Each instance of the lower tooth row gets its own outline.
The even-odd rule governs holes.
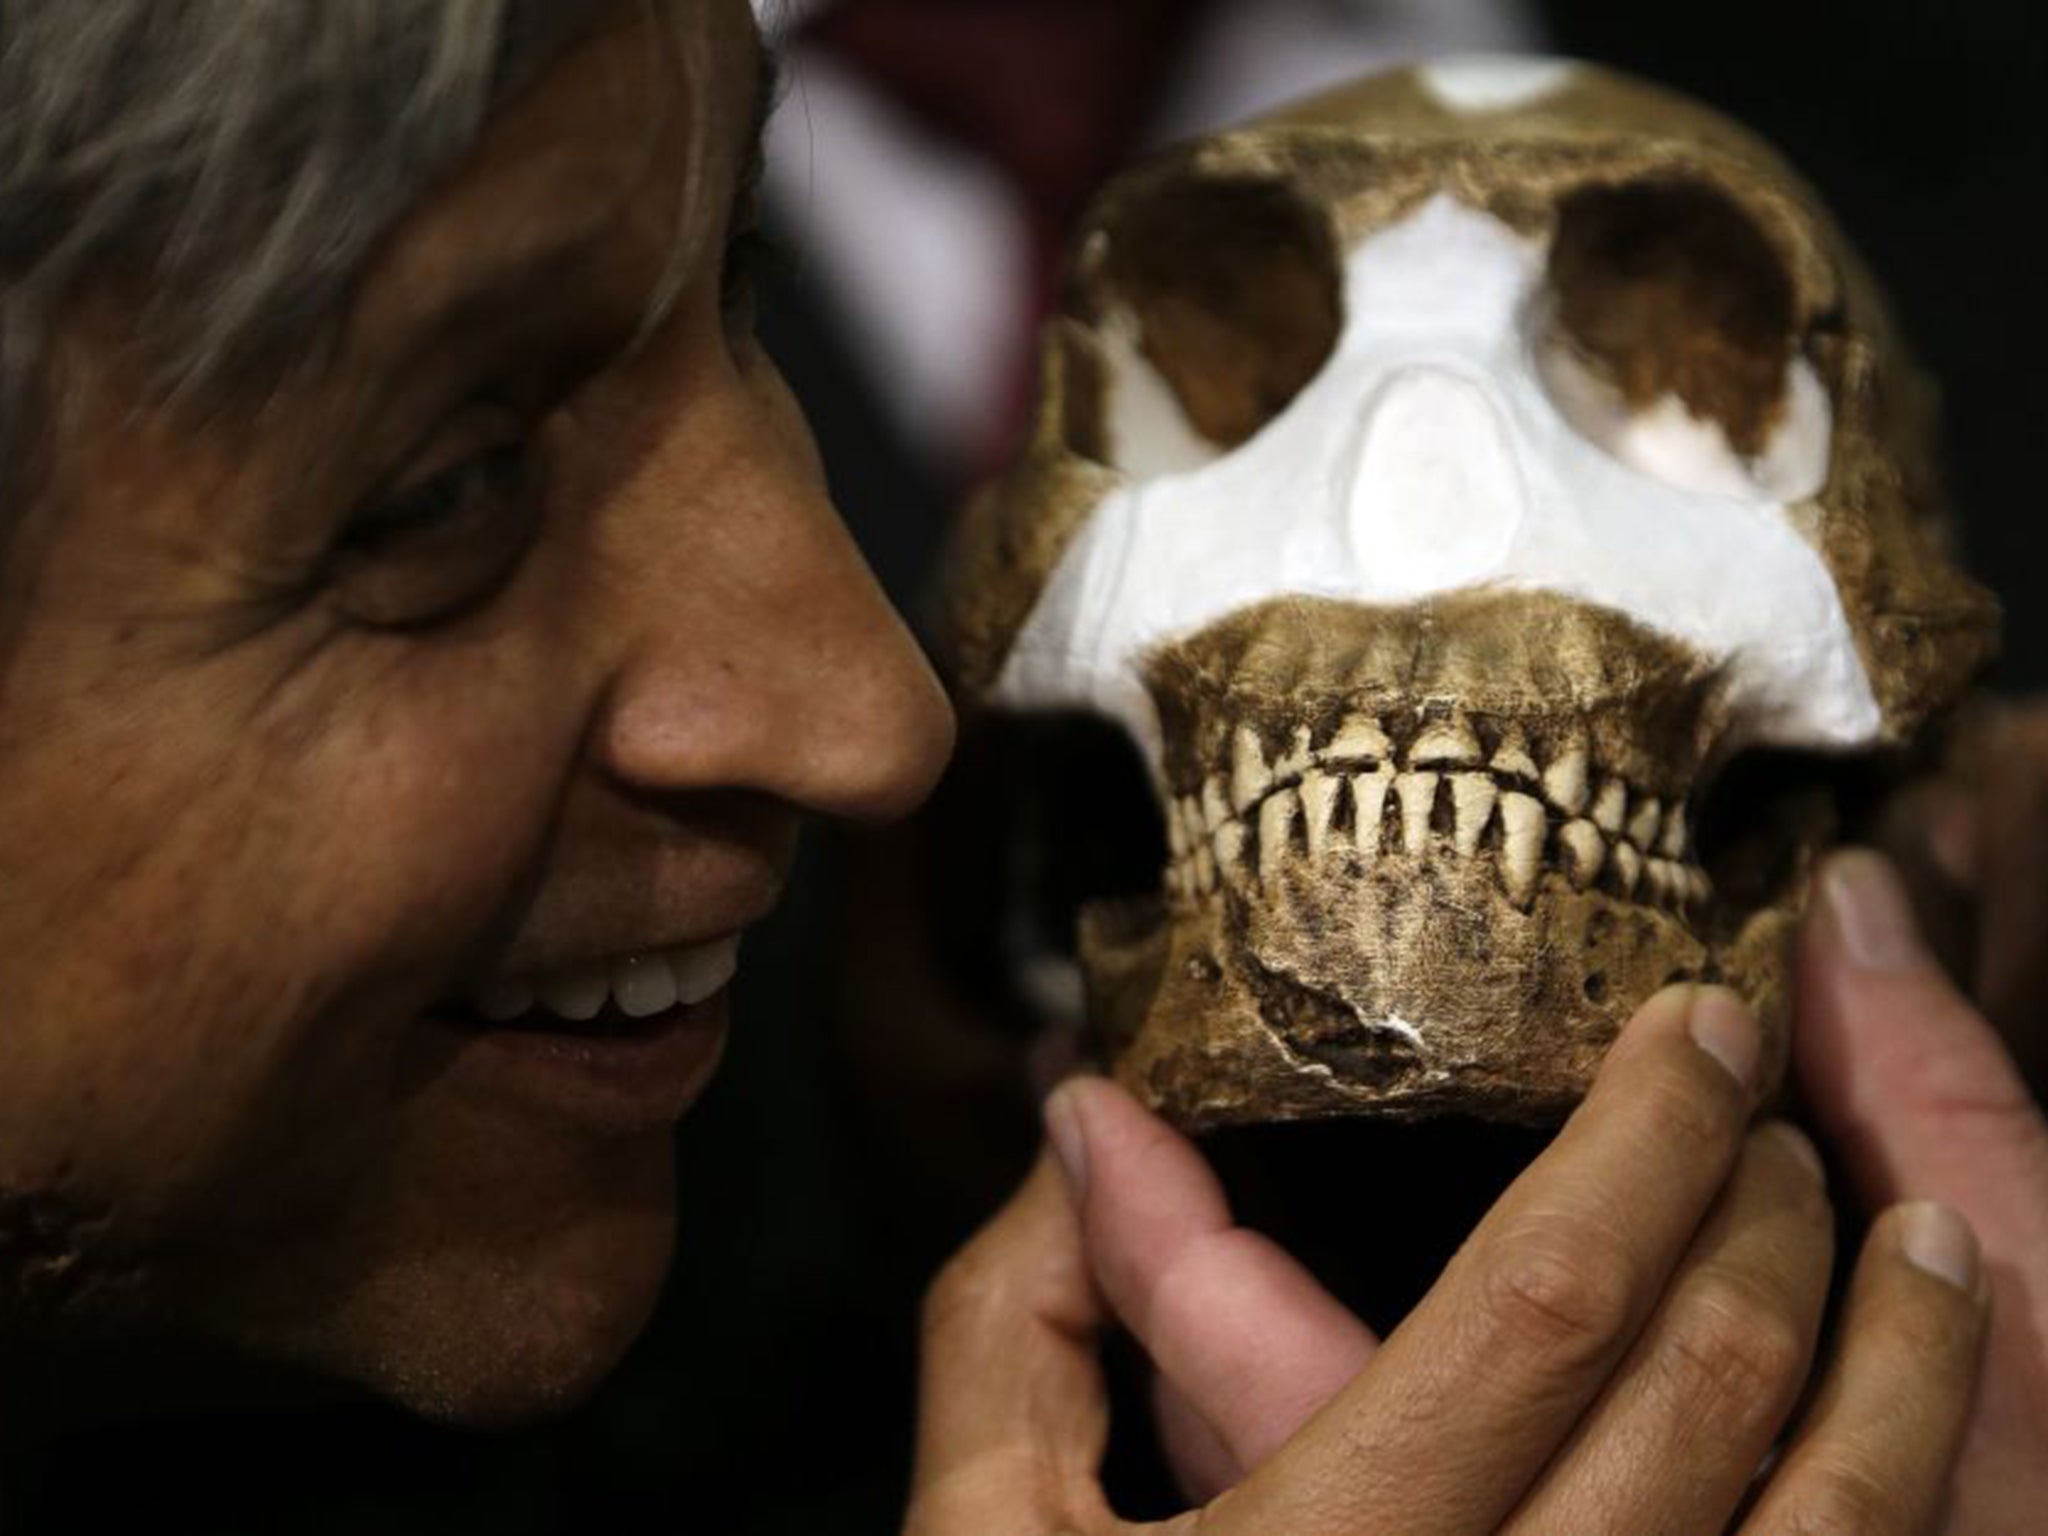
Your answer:
[[[1658,852],[1651,856],[1598,821],[1582,816],[1567,821],[1552,834],[1550,812],[1537,797],[1502,787],[1487,774],[1450,774],[1451,846],[1461,857],[1479,857],[1484,834],[1497,822],[1501,830],[1496,859],[1504,890],[1519,905],[1527,905],[1546,866],[1560,869],[1575,890],[1585,890],[1609,870],[1622,895],[1675,906],[1704,903],[1712,893],[1704,871],[1665,852],[1675,846],[1669,836],[1658,838]],[[1349,776],[1309,769],[1294,786],[1272,792],[1257,804],[1257,878],[1269,882],[1298,844],[1312,861],[1347,849],[1369,864],[1386,851],[1423,852],[1432,837],[1436,804],[1446,775],[1381,769]],[[1167,875],[1169,893],[1184,899],[1213,892],[1220,884],[1247,876],[1249,834],[1242,819],[1218,824],[1208,836],[1190,839],[1176,819],[1175,856]],[[1339,831],[1340,809],[1347,793],[1353,809],[1349,833]],[[1682,808],[1674,808],[1664,831],[1682,827]],[[1386,832],[1390,802],[1397,832]]]

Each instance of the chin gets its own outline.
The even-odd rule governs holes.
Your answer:
[[[513,1260],[471,1253],[437,1257],[393,1274],[362,1297],[342,1332],[326,1341],[323,1367],[426,1419],[466,1427],[507,1427],[557,1415],[579,1406],[616,1367],[647,1324],[659,1301],[674,1247],[673,1217],[667,1210],[604,1221],[597,1231],[576,1233],[555,1252]]]
[[[262,1258],[184,1276],[182,1319],[241,1356],[369,1392],[431,1421],[478,1427],[516,1425],[568,1411],[589,1396],[626,1354],[659,1303],[675,1244],[673,1145],[665,1135],[569,1166],[533,1145],[500,1147],[503,1157],[467,1161],[463,1173],[443,1164],[356,1206],[351,1219],[323,1224],[303,1247],[273,1247]]]

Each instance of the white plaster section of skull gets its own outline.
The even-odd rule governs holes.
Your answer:
[[[1554,93],[1570,80],[1576,68],[1571,60],[1501,54],[1468,54],[1431,61],[1418,67],[1415,74],[1426,90],[1444,106],[1458,113],[1477,114],[1505,111],[1530,105]]]
[[[1694,420],[1676,400],[1633,416],[1541,343],[1545,245],[1442,194],[1360,244],[1346,260],[1343,333],[1329,362],[1284,410],[1238,450],[1191,463],[1190,430],[1138,354],[1126,321],[1109,326],[1111,450],[1128,483],[1104,499],[1061,558],[1006,660],[994,697],[1013,708],[1091,707],[1120,721],[1162,773],[1159,719],[1140,672],[1149,653],[1248,606],[1286,593],[1391,605],[1478,587],[1552,592],[1616,610],[1722,661],[1739,744],[1847,750],[1876,740],[1882,717],[1834,582],[1791,510],[1820,489],[1828,461],[1828,397],[1803,359],[1794,359],[1786,420],[1754,464],[1734,453],[1718,425]]]

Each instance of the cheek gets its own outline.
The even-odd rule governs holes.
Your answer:
[[[0,966],[20,980],[0,1084],[0,1189],[68,1184],[132,1229],[213,1219],[262,1220],[269,1207],[346,1180],[380,1140],[405,1092],[407,1026],[521,898],[575,753],[572,721],[536,717],[531,701],[567,692],[513,682],[507,669],[408,664],[402,672],[343,678],[338,666],[286,706],[257,713],[223,708],[219,691],[42,737],[39,748],[10,764],[0,797],[0,860],[11,872],[0,910]]]

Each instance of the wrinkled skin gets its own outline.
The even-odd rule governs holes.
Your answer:
[[[557,1114],[427,1009],[476,977],[707,939],[745,927],[773,906],[804,814],[889,818],[923,797],[949,749],[951,720],[934,680],[834,516],[800,415],[759,350],[725,248],[741,221],[759,42],[745,4],[680,7],[707,94],[689,102],[677,50],[637,6],[619,7],[503,109],[459,174],[413,213],[367,274],[331,362],[263,404],[187,419],[152,405],[121,342],[133,291],[87,294],[58,340],[62,411],[49,421],[47,479],[0,565],[0,898],[0,1330],[111,1315],[146,1319],[357,1382],[436,1415],[503,1420],[572,1400],[615,1361],[651,1309],[672,1245],[671,1140],[665,1125],[606,1128]],[[348,533],[392,491],[508,447],[519,453],[516,491],[478,490],[455,518],[366,539]],[[641,347],[628,348],[688,216],[689,255],[674,308]],[[505,277],[525,243],[558,253]]]

